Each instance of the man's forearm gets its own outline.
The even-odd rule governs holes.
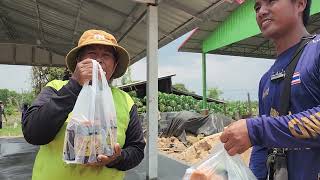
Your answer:
[[[276,118],[263,116],[257,118],[247,119],[247,125],[250,138],[252,145],[259,145],[271,148],[275,147],[282,148],[314,148],[312,147],[320,148],[320,106],[318,106],[313,108],[306,111],[291,115],[275,117]]]

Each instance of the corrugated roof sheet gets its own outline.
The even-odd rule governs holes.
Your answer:
[[[145,56],[146,52],[146,32],[147,28],[146,19],[146,5],[127,0],[51,0],[0,0],[0,15],[1,19],[0,24],[0,43],[20,43],[32,45],[58,55],[65,56],[68,51],[76,45],[78,39],[85,30],[94,28],[105,30],[115,35],[117,39],[121,39],[119,43],[127,49],[131,56],[131,63],[136,62]],[[223,0],[161,0],[159,4],[159,48],[165,45],[193,29],[200,23],[207,22],[214,24],[211,19],[222,21],[237,5],[228,3]],[[139,19],[141,17],[140,22],[136,23]],[[62,61],[61,67],[65,64]],[[30,61],[28,65],[33,65]],[[49,65],[45,63],[42,65]],[[136,25],[132,28],[135,23]]]

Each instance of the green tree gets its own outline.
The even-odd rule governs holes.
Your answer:
[[[7,115],[11,115],[15,112],[18,112],[24,103],[26,103],[30,106],[35,97],[33,92],[28,92],[18,93],[14,91],[11,91],[7,89],[0,89],[0,99],[5,105],[5,114]]]
[[[24,92],[20,93],[19,105],[21,108],[24,103],[25,103],[29,105],[31,105],[33,101],[35,98],[35,94],[32,92]]]
[[[59,79],[62,80],[65,72],[64,68],[54,67],[45,67],[35,66],[33,67],[32,68],[32,84],[33,90],[35,94],[39,94],[42,88],[49,82],[55,79]]]
[[[0,101],[1,101],[6,104],[7,102],[7,101],[9,94],[9,90],[7,89],[0,89]]]
[[[189,91],[185,86],[183,83],[177,83],[171,86],[174,86],[172,87],[178,90],[190,93],[195,93],[193,91]]]
[[[14,91],[11,91],[7,89],[0,89],[0,101],[4,101],[2,102],[7,105],[17,106],[15,107],[20,107],[20,105],[24,102],[23,99],[27,97],[31,99],[31,97],[32,96],[28,95],[33,93],[18,93]]]
[[[134,82],[132,80],[131,73],[131,69],[129,66],[128,69],[126,73],[122,76],[121,80],[121,84],[123,85],[128,84]]]
[[[214,88],[210,88],[207,90],[208,94],[208,98],[219,99],[221,94],[223,94],[223,92],[219,89],[216,87],[212,87]]]

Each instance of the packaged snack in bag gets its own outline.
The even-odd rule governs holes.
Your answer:
[[[256,178],[248,167],[244,163],[241,159],[240,155],[230,156],[224,148],[223,144],[220,141],[214,148],[210,156],[205,160],[187,169],[185,174],[182,180],[256,180]]]
[[[92,84],[86,83],[83,87],[79,95],[73,110],[69,121],[66,130],[63,153],[63,160],[68,163],[82,164],[93,163],[97,162],[97,156],[100,154],[110,156],[114,154],[114,146],[117,141],[117,122],[115,109],[111,90],[101,67],[94,59],[93,61]]]

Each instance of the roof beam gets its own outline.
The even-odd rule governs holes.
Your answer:
[[[132,10],[127,18],[117,31],[118,32],[119,36],[118,41],[121,42],[130,32],[133,28],[141,22],[142,23],[145,25],[147,24],[145,19],[147,11],[146,8],[146,6],[142,4],[139,4]],[[166,32],[159,27],[158,28],[158,32],[163,35],[167,37],[169,36]],[[140,11],[144,11],[135,19],[133,19],[134,14],[135,14]],[[129,27],[126,29],[124,28]],[[172,37],[169,38],[173,39]],[[123,34],[119,34],[119,33],[121,33]]]
[[[42,23],[43,22],[47,23],[53,26],[56,26],[64,30],[65,31],[71,31],[75,32],[75,29],[73,30],[69,28],[64,27],[60,25],[52,23],[52,22],[42,19]],[[24,16],[31,18],[38,18],[35,16],[33,16],[25,13],[19,10],[13,9],[9,7],[3,6],[7,9],[9,9]],[[15,24],[22,26],[24,26],[30,29],[30,31],[32,31],[34,30],[33,27],[27,24],[18,22],[13,20],[12,22]],[[132,40],[137,43],[143,45],[145,45],[145,42],[142,41],[137,39],[130,36],[126,37],[130,40]],[[65,41],[67,40],[55,35],[48,32],[46,32],[46,35],[50,36],[51,38],[55,38]],[[74,42],[73,40],[71,44],[70,42],[69,45],[74,45],[75,40]],[[65,42],[64,44],[69,44]],[[85,0],[80,0],[83,1]],[[1,11],[1,7],[0,9]],[[79,24],[79,21],[78,22]]]
[[[76,38],[78,26],[80,19],[80,14],[82,5],[84,1],[85,0],[79,0],[79,6],[77,11],[77,15],[74,28],[73,32],[73,36],[72,43],[75,44],[76,42],[75,38]]]
[[[185,28],[184,32],[188,32],[190,30],[194,29],[197,23],[198,20],[199,22],[199,19],[193,17],[191,18],[183,24],[171,31],[171,32],[165,34],[170,34],[170,36],[165,36],[159,39],[159,47],[165,44],[160,44],[161,42],[166,40],[168,38],[173,39],[175,38],[171,35],[173,34],[184,28]],[[212,10],[218,7],[223,3],[226,1],[224,0],[220,0],[216,2],[211,4],[211,5],[200,12],[198,17],[202,17],[200,18],[207,20],[205,21],[210,20],[210,17],[206,14]],[[137,60],[138,59],[142,57],[146,52],[147,51],[143,50],[141,52],[137,54],[133,57],[132,58],[131,64],[135,63]]]
[[[106,10],[115,14],[122,16],[124,18],[128,17],[127,16],[127,14],[122,12],[123,11],[120,11],[104,4],[100,2],[95,0],[90,0],[92,1],[88,1],[92,4],[97,8],[100,9]]]
[[[223,51],[217,50],[219,51],[215,51],[215,54],[223,55],[238,56],[245,57],[260,58],[269,59],[274,60],[275,57],[269,54],[260,54],[252,53],[254,54],[243,52],[239,52],[227,51]]]
[[[133,28],[141,22],[142,23],[145,25],[147,24],[145,19],[147,11],[146,8],[147,7],[143,4],[137,4],[127,17],[123,24],[116,30],[118,37],[118,42],[120,42],[130,33]],[[158,32],[162,35],[169,37],[166,32],[159,27],[158,28]],[[144,11],[136,18],[134,18],[134,15],[141,11]],[[173,39],[172,37],[169,38]]]
[[[143,11],[147,8],[143,5],[141,4],[137,4],[139,5],[136,5],[126,18],[121,25],[116,31],[119,38],[123,35],[119,35],[123,32],[124,32],[126,27],[129,26],[135,22],[134,17],[136,13],[142,10]]]
[[[186,6],[180,1],[166,0],[166,3],[171,6],[174,7],[174,8],[184,12],[185,13],[193,17],[194,18],[198,19],[202,21],[203,20],[196,11]]]
[[[181,30],[182,29],[184,29],[184,32],[186,32],[190,31],[195,28],[198,23],[199,19],[202,19],[202,23],[203,23],[210,20],[210,15],[208,15],[210,11],[217,8],[218,7],[222,4],[225,3],[225,0],[220,0],[218,1],[213,3],[198,14],[197,17],[193,17],[191,18],[183,24],[179,26],[170,32],[169,31],[170,37],[171,38],[176,38],[173,36],[171,36],[175,33]],[[159,42],[166,40],[168,36],[167,36],[160,38]]]
[[[37,1],[38,0],[34,0],[36,8],[37,19],[38,33],[39,37],[40,35],[39,41],[40,39],[40,43],[39,45],[44,42],[45,42],[44,34],[43,32],[43,28],[41,22],[40,14],[39,9],[39,5]]]
[[[12,8],[7,6],[3,6],[3,7],[12,11],[15,11],[15,13],[20,14],[22,15],[30,18],[33,19],[37,18],[37,16],[34,16],[26,13],[22,11],[16,9],[12,9]],[[64,30],[65,31],[73,31],[72,29],[68,28],[65,27],[57,24],[55,24],[51,22],[44,19],[41,20],[41,21],[50,25],[59,27],[60,28]]]
[[[48,32],[46,32],[46,36],[51,38],[56,39],[61,41],[61,43],[55,43],[54,42],[55,46],[70,46],[70,47],[74,45],[74,44],[66,42],[66,39],[65,39],[54,34],[52,34]],[[32,32],[34,31],[34,27],[31,26],[31,25],[15,21],[11,21],[19,30],[19,27],[23,27],[24,28],[29,29],[28,32]],[[140,45],[146,45],[146,43],[142,41],[137,39],[130,36],[127,36],[128,40],[132,41]],[[47,42],[43,43],[45,44],[41,44],[41,46],[46,47],[48,47]],[[30,36],[34,36],[34,34],[30,33],[26,33]],[[62,54],[60,51],[59,54]],[[51,41],[50,44],[52,43]]]
[[[148,10],[144,10],[142,14],[140,14],[140,15],[129,27],[124,33],[120,36],[118,41],[120,42],[128,35],[131,30],[145,18],[147,11]]]
[[[43,3],[43,1],[37,3],[43,7],[50,9],[51,9],[57,12],[62,13],[65,15],[63,16],[67,16],[71,19],[75,18],[74,17],[74,15],[67,11],[62,11],[56,7],[48,3],[46,4]],[[85,22],[93,25],[96,26],[100,27],[106,30],[111,33],[114,33],[110,28],[103,25],[101,25],[91,21],[84,17],[82,17],[81,20]]]
[[[156,5],[159,3],[157,2],[161,0],[132,0],[138,3],[151,4],[155,4],[153,5],[157,4]]]
[[[127,36],[127,39],[133,41],[133,42],[143,46],[146,46],[146,42],[143,41],[139,39],[134,38],[131,36]]]
[[[267,39],[265,40],[258,46],[249,53],[253,53],[258,50],[266,44],[268,43],[268,46],[270,41]],[[270,47],[270,46],[269,45],[269,47]]]
[[[0,51],[5,55],[0,58],[0,64],[4,64],[25,65],[35,65],[60,66],[64,66],[64,57],[53,52],[42,48],[35,47],[35,45],[25,44],[16,44],[12,43],[10,44],[0,43]],[[55,56],[55,60],[56,60],[53,65],[52,63],[52,57]],[[25,53],[21,57],[21,52]],[[17,48],[21,49],[19,50],[21,51],[17,51]],[[38,52],[36,51],[40,52],[42,53],[36,53]]]
[[[75,29],[72,30],[72,29],[61,26],[62,25],[55,24],[49,21],[42,19],[42,23],[43,22],[47,23],[53,26],[57,26],[65,31],[73,31],[73,35],[75,35],[76,29],[77,29],[75,25]],[[24,16],[31,18],[38,18],[35,16],[33,16],[25,13],[19,10],[13,9],[9,7],[5,6],[3,6],[7,9],[9,9]],[[142,45],[145,45],[145,42],[142,41],[137,39],[130,36],[128,38],[135,41],[136,42]],[[33,29],[32,26],[20,23],[16,21],[12,21],[15,23],[22,26],[26,26],[30,28],[31,29]],[[48,32],[45,33],[47,34],[54,38],[58,38],[65,41],[67,39],[61,39],[61,37],[55,36],[55,35]],[[70,43],[70,45],[74,44],[76,40],[74,36],[73,39],[72,43]],[[77,18],[77,22],[75,23],[79,23],[78,17]],[[79,1],[83,1],[85,0],[81,0]],[[79,9],[81,8],[80,6]],[[1,11],[1,7],[0,9]],[[79,12],[78,14],[80,14]]]
[[[20,29],[18,28],[19,26],[23,28],[29,29],[30,33],[31,32],[35,31],[34,27],[29,24],[19,22],[12,20],[11,21],[16,27],[17,25],[17,29]],[[64,37],[62,37],[58,36],[54,34],[47,32],[46,33],[47,35],[52,37],[53,38],[58,39],[64,41],[66,40],[62,38]],[[70,45],[72,45],[71,43]]]
[[[228,46],[224,46],[226,47],[221,49],[228,51],[226,50],[231,49],[235,49],[239,48],[242,49],[246,49],[246,52],[248,52],[252,53],[257,51],[258,50],[252,51],[255,49],[256,49],[257,46],[252,45],[236,44],[232,44]],[[259,51],[259,52],[271,50],[273,48],[269,46],[267,47],[263,47],[263,45],[260,45],[258,49]]]

